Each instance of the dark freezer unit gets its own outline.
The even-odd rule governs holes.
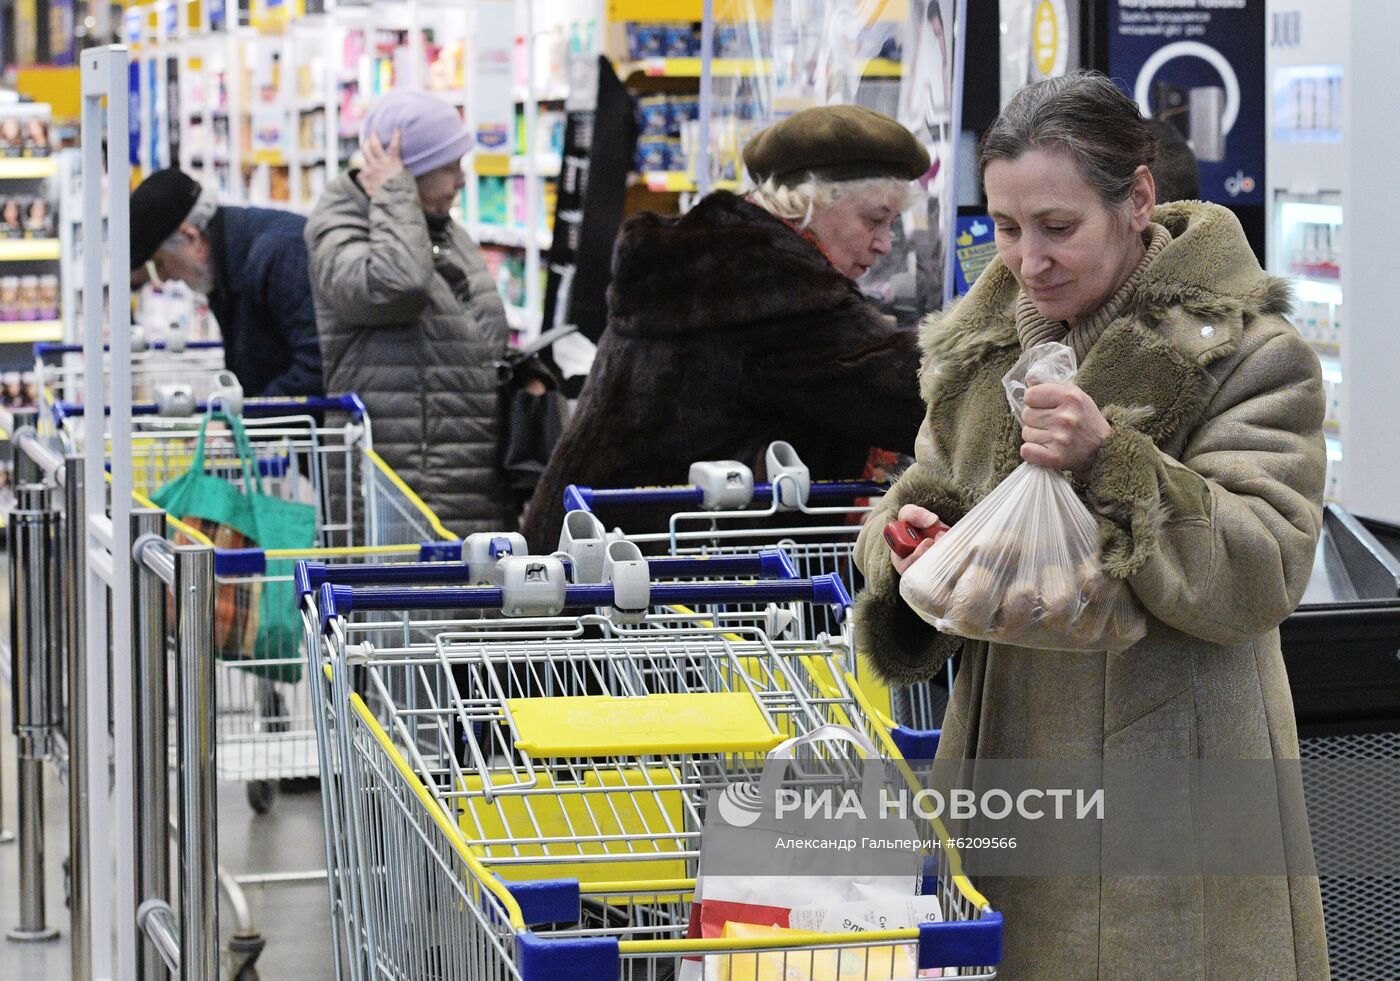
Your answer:
[[[1359,855],[1375,856],[1376,867],[1395,871],[1400,843],[1400,527],[1354,516],[1334,504],[1328,506],[1313,576],[1299,608],[1280,628],[1298,724],[1310,823],[1320,871]],[[1333,981],[1400,979],[1400,875],[1324,875],[1321,880]],[[1389,765],[1368,771],[1397,774],[1358,787],[1355,760]]]
[[[1337,505],[1329,505],[1324,513],[1324,529],[1311,579],[1298,610],[1281,625],[1281,637],[1301,736],[1312,737],[1368,731],[1400,731],[1400,527],[1353,516]]]

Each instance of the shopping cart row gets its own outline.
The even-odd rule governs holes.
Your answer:
[[[518,534],[476,535],[457,541],[373,450],[371,421],[358,399],[246,400],[220,369],[215,346],[143,352],[132,373],[155,400],[132,407],[135,502],[145,508],[192,469],[315,514],[309,541],[281,549],[230,540],[218,524],[165,513],[163,537],[212,554],[214,710],[218,778],[245,782],[252,807],[267,811],[279,780],[320,777],[326,818],[328,878],[343,977],[561,977],[548,963],[587,940],[608,964],[597,977],[668,978],[678,960],[721,949],[685,937],[706,793],[749,778],[763,748],[832,723],[857,729],[896,758],[900,739],[938,724],[936,687],[888,693],[856,660],[847,610],[859,578],[851,556],[860,518],[881,484],[812,482],[789,445],[773,445],[765,484],[734,462],[697,463],[685,488],[571,489],[558,551],[529,557]],[[34,539],[55,552],[41,575],[12,572],[17,604],[46,596],[51,620],[77,607],[62,592],[78,581],[74,496],[63,492],[84,441],[81,352],[46,346],[42,414],[17,420],[17,476],[47,492],[22,499],[63,533]],[[824,953],[917,946],[920,965],[996,964],[1001,921],[945,857],[923,882],[941,900],[939,931],[727,946],[722,962],[731,977],[766,977],[776,964],[820,978]],[[64,645],[46,639],[44,744],[62,773],[70,773],[74,664],[53,652],[78,650],[81,625],[69,622]],[[656,506],[669,511],[667,533],[628,537],[600,520],[614,504]],[[643,743],[579,742],[570,733],[614,730],[620,718],[595,716],[609,698]],[[235,877],[221,877],[239,920],[242,970],[258,956]],[[172,678],[178,674],[177,618],[145,616],[146,630],[165,636]],[[985,966],[944,970],[945,977],[991,977]],[[180,732],[173,727],[163,746],[177,766]]]
[[[775,606],[823,607],[841,624],[851,601],[839,577],[690,582],[657,579],[630,543],[614,542],[608,550],[633,556],[599,583],[574,585],[557,557],[501,555],[494,586],[464,586],[462,574],[433,566],[299,567],[298,578],[317,713],[330,888],[342,977],[659,979],[683,976],[688,959],[704,977],[889,978],[896,956],[926,977],[990,978],[1000,957],[1001,919],[959,870],[956,851],[940,851],[904,875],[909,891],[937,898],[935,920],[877,933],[767,935],[760,941],[702,938],[693,931],[694,895],[709,802],[715,792],[756,781],[766,753],[786,740],[836,726],[856,731],[898,764],[903,743],[927,748],[927,735],[888,725],[852,673],[847,633],[792,639],[774,636]]]

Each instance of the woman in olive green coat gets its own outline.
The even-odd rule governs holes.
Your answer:
[[[1294,609],[1308,580],[1321,525],[1324,400],[1318,361],[1287,320],[1288,288],[1261,271],[1234,216],[1221,207],[1194,202],[1154,207],[1151,136],[1133,103],[1103,77],[1083,74],[1029,85],[1014,97],[985,138],[980,164],[1000,253],[960,304],[924,327],[921,383],[927,409],[914,464],[867,522],[856,552],[867,582],[856,609],[859,645],[889,681],[905,683],[933,676],[952,653],[963,654],[937,753],[953,760],[1286,760],[1298,758],[1297,732],[1276,626]],[[1326,979],[1329,971],[1317,878],[1284,874],[1252,877],[989,878],[981,887],[1005,919],[1006,949],[1000,977],[1014,981]],[[894,558],[878,531],[897,515],[919,526],[959,519],[1024,460],[1068,472],[1099,522],[1105,571],[1126,582],[1147,614],[1147,636],[1122,654],[1030,650],[939,634],[903,603],[898,582],[911,561]],[[1023,428],[1009,411],[1000,380],[1026,347],[1052,339],[1074,347],[1081,367],[1075,384],[1032,386]]]

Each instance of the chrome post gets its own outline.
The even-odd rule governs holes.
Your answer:
[[[12,476],[12,484],[17,487],[22,484],[41,483],[44,479],[44,475],[37,463],[24,452],[19,440],[15,438],[22,429],[32,429],[38,421],[38,410],[33,408],[16,408],[10,410],[12,417],[12,427],[9,431],[13,469]]]
[[[133,682],[134,755],[137,814],[136,818],[134,902],[138,908],[149,899],[163,899],[171,895],[171,885],[168,838],[169,808],[166,643],[166,584],[142,562],[142,542],[160,538],[164,525],[164,512],[157,509],[134,509],[131,514],[131,535],[134,542],[132,570]],[[143,981],[162,981],[169,976],[162,956],[148,935],[137,947],[137,977]]]
[[[175,547],[174,595],[175,599],[179,704],[178,748],[181,846],[180,861],[180,963],[184,978],[218,978],[219,960],[214,626],[215,596],[213,550],[206,546]]]
[[[10,579],[12,672],[14,728],[18,746],[19,924],[7,932],[7,939],[18,942],[48,941],[58,937],[58,929],[46,926],[44,865],[43,768],[52,723],[49,689],[50,647],[58,638],[50,633],[51,607],[56,601],[56,516],[51,507],[49,487],[27,482],[16,487],[16,506],[11,516]]]
[[[88,750],[86,666],[85,661],[86,515],[85,508],[84,462],[81,456],[71,455],[64,460],[63,555],[65,599],[68,702],[67,735],[70,762],[68,790],[69,824],[69,879],[71,975],[74,979],[90,978],[90,953],[88,861]]]

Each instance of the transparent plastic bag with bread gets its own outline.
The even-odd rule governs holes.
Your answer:
[[[1126,583],[1103,572],[1096,520],[1062,472],[1024,462],[945,534],[903,574],[900,591],[907,604],[942,633],[1033,649],[1077,651],[1123,651],[1142,638],[1147,630],[1144,613]],[[1002,380],[1017,421],[1022,418],[1025,390],[1037,384],[1073,382],[1077,368],[1074,351],[1061,343],[1046,343],[1028,349]]]

